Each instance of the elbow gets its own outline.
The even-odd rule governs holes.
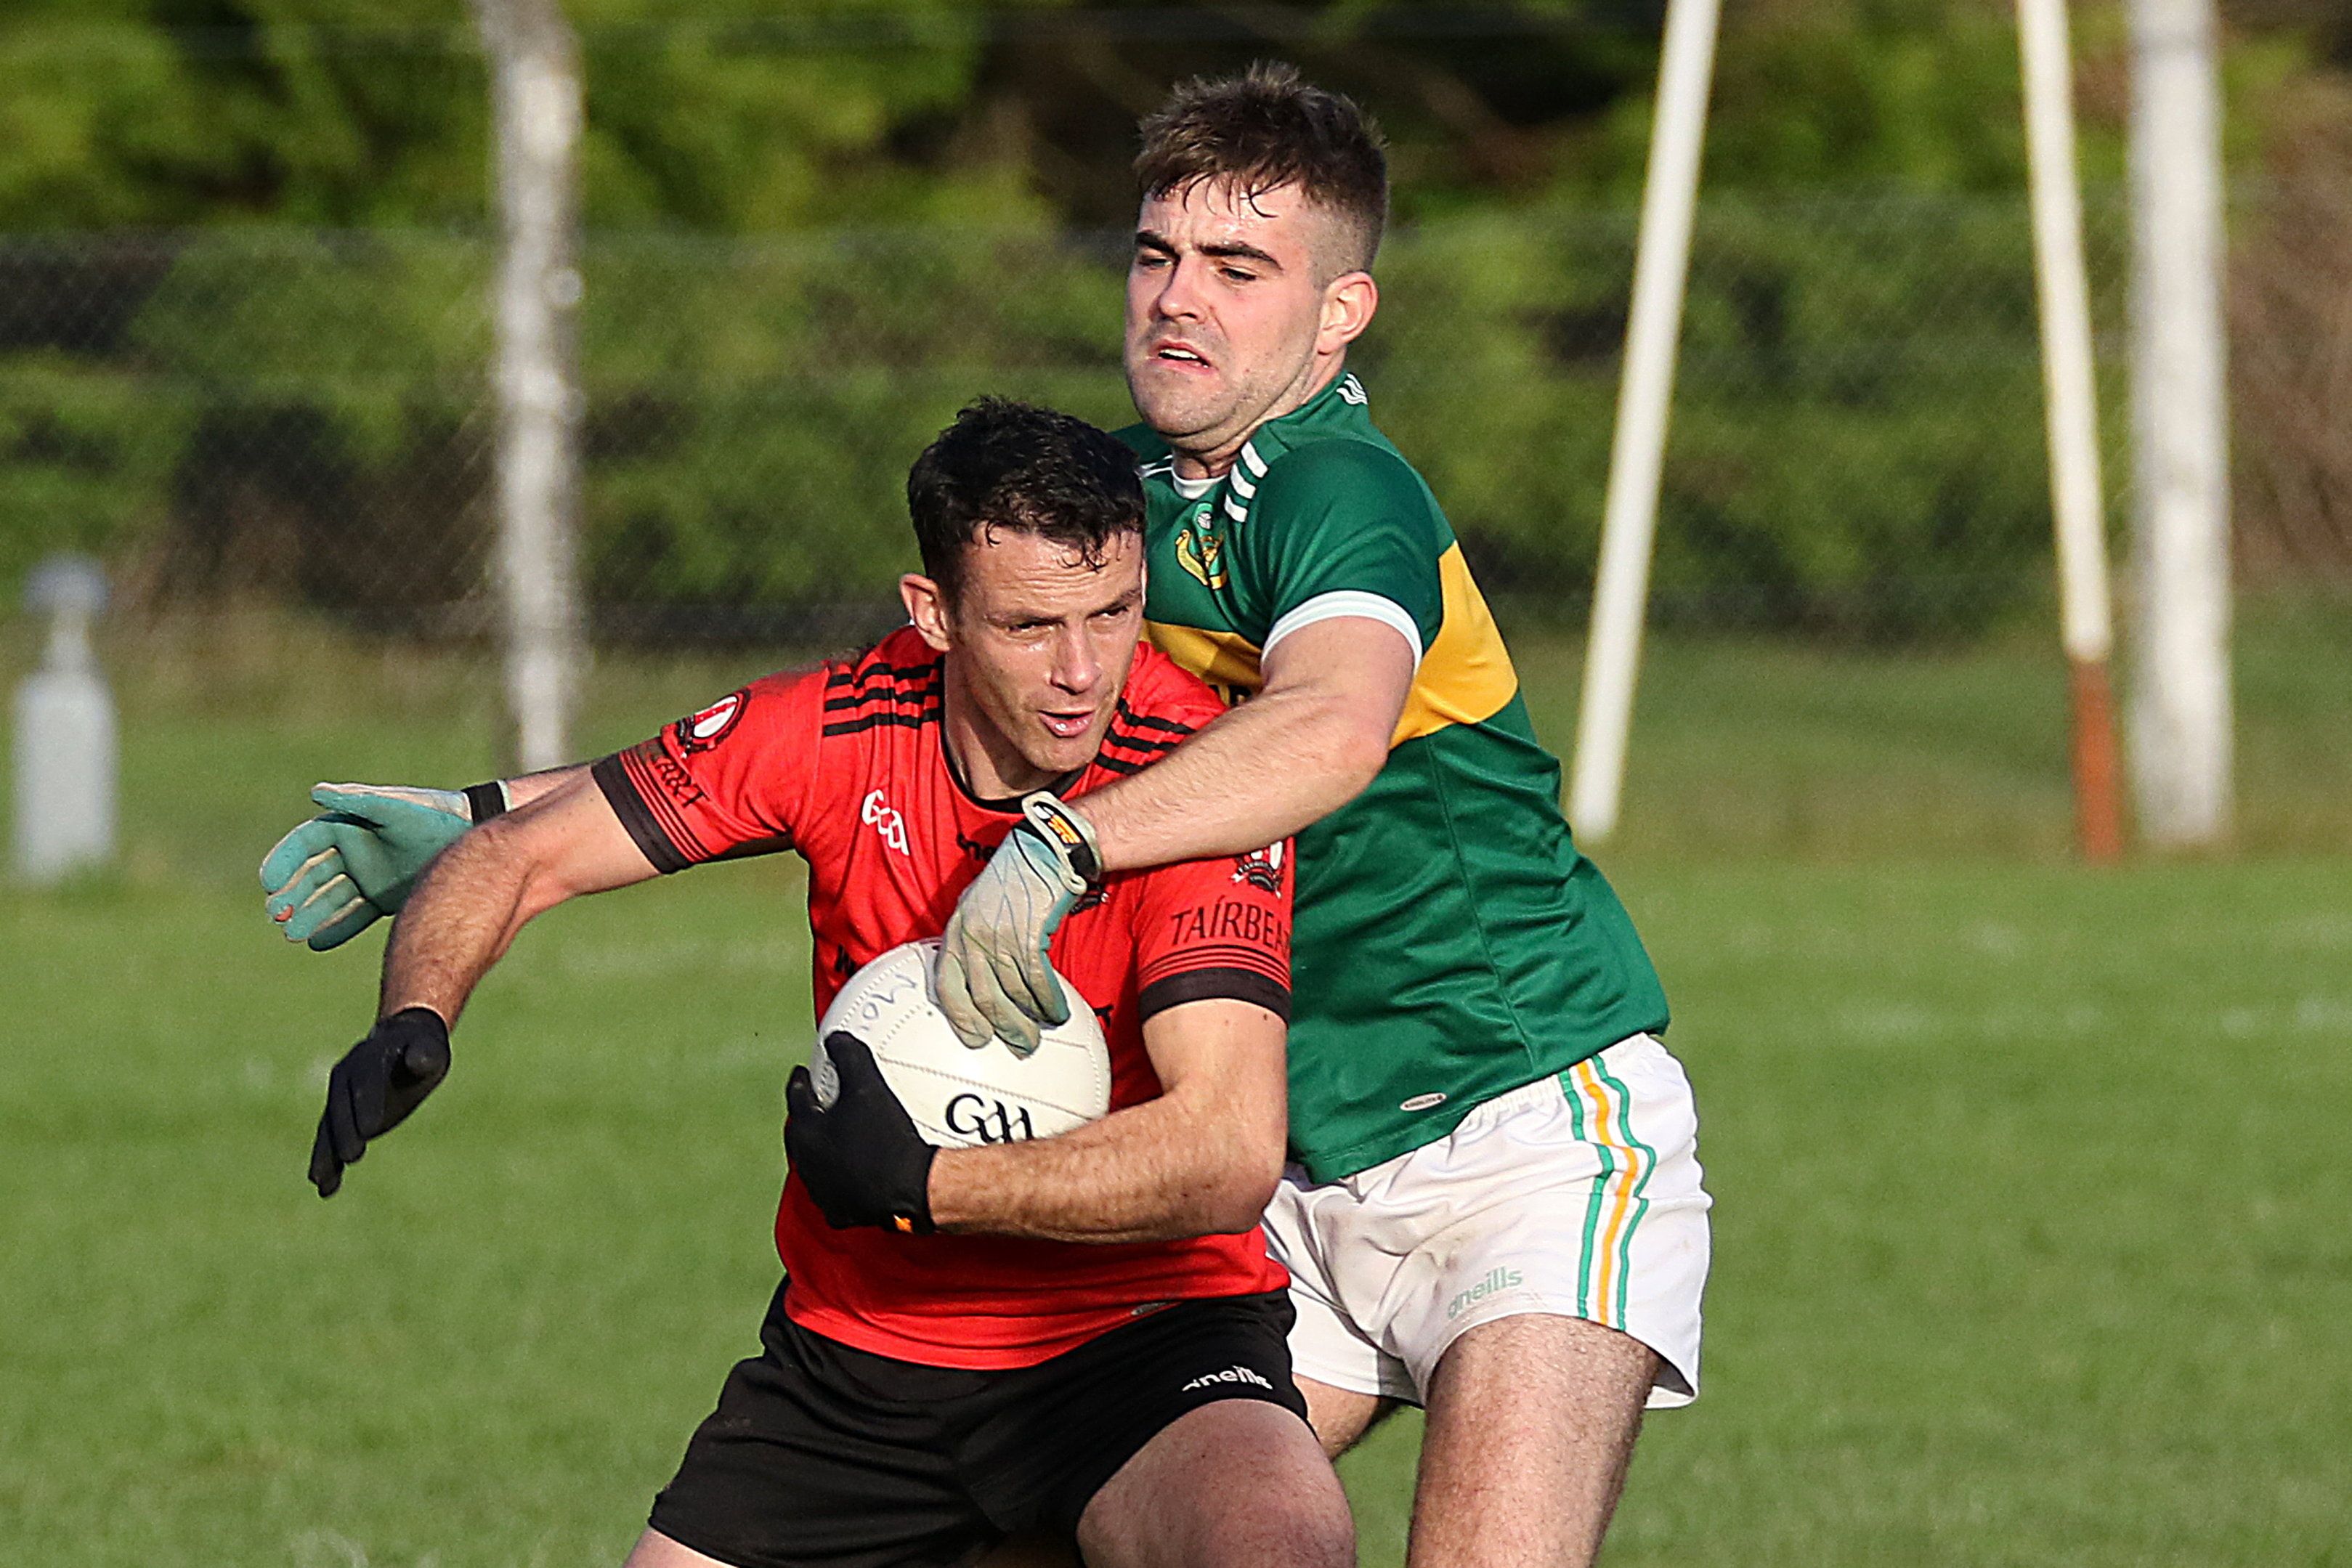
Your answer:
[[[1282,1168],[1282,1151],[1278,1144],[1262,1151],[1252,1151],[1227,1160],[1203,1191],[1195,1218],[1202,1234],[1237,1234],[1257,1226],[1278,1185]]]
[[[1343,708],[1333,711],[1326,774],[1338,792],[1334,807],[1352,800],[1370,785],[1386,765],[1394,731],[1394,715],[1386,716],[1388,721],[1375,725],[1367,721],[1374,716],[1355,709]]]
[[[1389,737],[1386,734],[1370,735],[1360,733],[1349,737],[1343,748],[1335,771],[1345,790],[1340,804],[1352,800],[1369,787],[1385,766],[1389,754]]]

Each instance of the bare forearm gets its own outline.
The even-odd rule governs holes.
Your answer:
[[[1214,855],[1243,853],[1288,837],[1348,803],[1371,781],[1386,755],[1384,744],[1368,745],[1360,720],[1314,693],[1266,693],[1230,710],[1144,771],[1085,796],[1081,808],[1095,831],[1106,870],[1128,870]]]
[[[467,833],[434,860],[396,920],[386,953],[380,1007],[386,1015],[408,1006],[427,1006],[453,1024],[473,988],[531,917],[572,897],[625,885],[656,874],[584,769],[541,777],[554,782],[527,803]]]
[[[504,952],[529,916],[523,899],[530,878],[527,867],[501,851],[501,834],[483,830],[460,840],[434,862],[395,921],[386,952],[380,1000],[380,1017],[411,1006],[427,1007],[453,1024],[476,984]]]
[[[499,780],[509,810],[518,809],[537,800],[572,780],[587,775],[588,764],[574,764],[567,767],[522,775]]]
[[[1146,1103],[1057,1138],[941,1152],[932,1164],[929,1190],[932,1218],[940,1229],[1087,1243],[1150,1241],[1244,1229],[1256,1222],[1279,1175],[1279,1142],[1254,1151],[1248,1142],[1162,1101]]]

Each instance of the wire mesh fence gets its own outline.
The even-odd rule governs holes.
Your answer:
[[[423,636],[483,635],[491,467],[486,241],[415,233],[216,232],[0,239],[0,590],[51,549],[84,548],[107,557],[141,606],[287,604]],[[938,228],[826,233],[754,240],[612,235],[583,246],[582,557],[595,631],[606,640],[832,638],[886,620],[912,552],[901,501],[906,465],[961,403],[986,392],[1044,401],[1111,425],[1131,418],[1118,369],[1122,235]],[[1769,631],[1843,643],[1961,639],[2047,605],[2051,555],[2030,238],[2022,197],[1709,203],[1697,230],[1659,536],[1653,615],[1671,626]],[[1517,616],[1571,622],[1582,614],[1596,549],[1634,236],[1629,214],[1552,211],[1428,224],[1395,235],[1381,257],[1382,314],[1353,357],[1381,422],[1431,478],[1490,595]],[[2125,215],[2116,201],[2094,200],[2088,220],[2112,492],[2122,482]]]

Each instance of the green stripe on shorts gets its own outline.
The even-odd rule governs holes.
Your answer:
[[[1581,1093],[1565,1071],[1559,1080],[1570,1113],[1574,1135],[1580,1140],[1592,1145],[1599,1155],[1602,1166],[1591,1186],[1580,1251],[1576,1314],[1591,1320],[1594,1311],[1591,1296],[1591,1278],[1594,1263],[1595,1245],[1609,1181],[1615,1169],[1614,1155],[1606,1145],[1595,1142],[1588,1133],[1583,1117]]]
[[[1642,1155],[1641,1167],[1633,1190],[1636,1205],[1621,1239],[1616,1326],[1622,1327],[1625,1322],[1631,1270],[1630,1252],[1633,1238],[1649,1205],[1643,1192],[1658,1161],[1654,1151],[1636,1136],[1631,1122],[1632,1095],[1625,1086],[1594,1058],[1594,1072],[1619,1095],[1620,1103],[1619,1124],[1625,1142]]]

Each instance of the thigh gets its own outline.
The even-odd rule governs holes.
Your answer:
[[[1362,1439],[1371,1428],[1396,1410],[1399,1401],[1329,1385],[1295,1374],[1295,1383],[1306,1403],[1307,1419],[1326,1456],[1335,1459]]]
[[[677,1542],[649,1528],[643,1532],[625,1563],[624,1568],[730,1568],[728,1564]]]
[[[1573,1568],[1593,1562],[1614,1510],[1658,1364],[1656,1354],[1623,1333],[1579,1318],[1524,1313],[1485,1324],[1460,1336],[1443,1357],[1432,1380],[1408,1561],[1411,1568],[1481,1568],[1528,1562]]]
[[[1265,1402],[1230,1400],[1195,1409],[1159,1433],[1097,1490],[1080,1519],[1077,1539],[1084,1561],[1094,1568],[1345,1568],[1355,1561],[1352,1525],[1344,1493],[1310,1430],[1290,1411]]]

